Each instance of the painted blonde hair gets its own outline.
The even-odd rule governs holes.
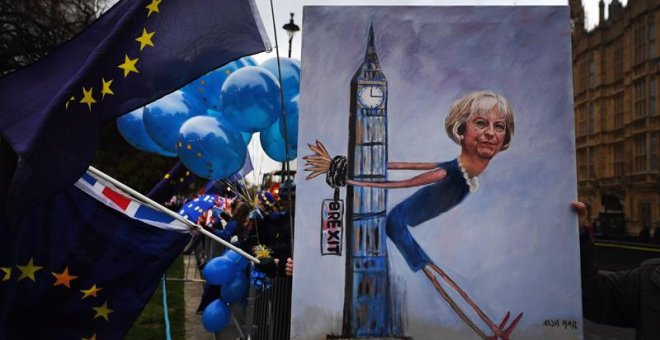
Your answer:
[[[511,143],[515,128],[514,119],[514,113],[510,102],[503,96],[490,91],[476,91],[467,94],[454,102],[451,107],[445,121],[445,126],[447,134],[456,144],[461,145],[461,138],[464,133],[466,124],[474,115],[486,115],[496,106],[505,119],[506,131],[501,151],[507,150]]]

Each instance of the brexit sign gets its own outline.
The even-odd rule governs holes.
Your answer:
[[[325,199],[323,202],[322,208],[321,239],[321,255],[341,255],[342,249],[342,236],[343,224],[344,204],[343,200]]]

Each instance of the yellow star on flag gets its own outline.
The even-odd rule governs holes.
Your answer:
[[[140,42],[140,51],[141,51],[147,46],[155,47],[154,43],[152,42],[152,38],[155,33],[156,32],[147,32],[146,28],[143,28],[143,32],[141,36],[135,39],[136,41]]]
[[[82,296],[81,300],[91,296],[96,297],[97,297],[97,293],[101,291],[103,289],[101,288],[97,288],[95,283],[93,286],[86,290],[80,290],[83,294],[83,298]]]
[[[89,338],[82,338],[82,340],[96,340],[96,333],[95,333]]]
[[[113,310],[109,309],[107,305],[107,301],[100,306],[98,307],[93,307],[93,308],[96,312],[95,316],[93,318],[95,319],[101,317],[102,317],[107,321],[109,321],[109,314],[113,312]]]
[[[31,280],[36,282],[35,275],[35,273],[44,267],[36,266],[35,266],[33,262],[33,259],[31,258],[28,263],[24,266],[17,265],[18,268],[21,273],[18,279],[18,281],[19,281],[26,278],[32,279]]]
[[[191,150],[192,149],[192,145],[188,144],[187,143],[186,148],[187,150]]]
[[[102,97],[103,100],[106,94],[110,95],[114,95],[114,93],[111,89],[110,87],[113,81],[113,79],[111,79],[108,81],[106,81],[103,77],[102,80],[102,87],[101,91]]]
[[[226,75],[229,75],[231,72],[231,70],[227,69],[225,71]]]
[[[91,107],[93,103],[96,103],[96,101],[93,97],[93,87],[92,87],[88,90],[83,87],[83,97],[80,102],[82,104],[87,104],[89,109],[89,111],[91,111]]]
[[[78,276],[74,276],[69,274],[69,270],[67,266],[63,272],[58,274],[59,273],[52,272],[52,274],[56,279],[55,284],[54,282],[53,286],[63,285],[67,287],[67,288],[71,288],[70,285],[70,281],[74,280],[74,279],[78,278]]]
[[[139,58],[131,59],[126,55],[125,56],[125,62],[117,66],[120,68],[124,70],[124,77],[126,78],[130,72],[140,73],[136,67],[136,63],[138,62]]]
[[[9,280],[11,276],[11,268],[7,267],[0,267],[0,270],[5,273],[4,274],[3,278],[0,281],[0,282],[4,282]]]
[[[159,9],[158,7],[162,0],[152,0],[152,2],[148,5],[146,7],[149,11],[147,17],[148,17],[154,12],[159,13]]]

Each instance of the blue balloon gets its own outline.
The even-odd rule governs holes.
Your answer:
[[[258,66],[258,64],[255,59],[249,56],[247,56],[240,59],[238,60],[245,66]]]
[[[298,125],[299,108],[298,107],[299,97],[297,96],[286,105],[286,118],[288,145],[287,150],[284,135],[284,127],[283,120],[280,119],[270,127],[260,133],[260,139],[261,145],[266,154],[272,159],[279,162],[291,161],[297,157]],[[288,160],[285,152],[288,151]]]
[[[215,117],[224,122],[233,126],[237,129],[239,128],[234,125],[234,124],[219,111],[210,109],[206,111],[209,116]],[[249,132],[240,131],[246,146],[250,143],[253,133]]]
[[[282,86],[284,94],[285,102],[289,101],[294,97],[300,93],[300,83],[301,71],[299,62],[293,59],[280,57],[280,67],[282,71]],[[263,62],[260,66],[271,72],[278,81],[279,83],[277,58],[272,58]]]
[[[236,272],[237,264],[233,262],[227,258],[220,256],[221,257],[216,257],[207,262],[202,271],[204,277],[209,284],[216,285],[222,285],[228,283],[234,276]]]
[[[271,73],[261,67],[251,66],[247,66],[238,70],[229,76],[222,87],[222,112],[228,118],[242,131],[247,132],[255,132],[263,130],[273,124],[278,117],[279,110],[277,109],[279,102],[279,87],[276,80]]]
[[[298,133],[299,113],[299,94],[290,100],[285,107],[286,111],[286,131],[289,143],[292,144],[294,149],[297,150]],[[283,135],[285,130],[283,122],[280,126],[280,128]]]
[[[246,146],[250,143],[251,139],[252,139],[253,133],[241,131],[241,134],[246,145]]]
[[[206,115],[214,117],[219,118],[223,115],[222,114],[219,109],[207,109]]]
[[[238,271],[235,275],[233,279],[229,282],[221,287],[221,300],[227,303],[235,303],[240,301],[246,297],[249,287],[247,275],[243,272]]]
[[[186,85],[180,90],[186,92],[201,102],[206,108],[214,110],[220,110],[222,106],[221,88],[223,84],[229,76],[229,75],[245,65],[245,63],[237,60],[229,63],[215,70],[211,71]]]
[[[120,134],[130,145],[140,150],[158,154],[169,157],[177,157],[176,153],[170,152],[165,150],[156,144],[149,136],[145,128],[143,120],[143,108],[140,108],[117,118],[116,123]]]
[[[231,313],[227,304],[223,302],[218,299],[210,303],[204,310],[202,316],[202,323],[205,328],[208,332],[215,333],[222,331],[226,327],[230,320]]]
[[[147,132],[154,142],[167,151],[177,153],[177,139],[179,134],[179,130],[185,121],[192,117],[206,114],[206,110],[199,101],[183,91],[175,91],[144,107],[144,124]]]
[[[246,268],[249,264],[249,260],[236,252],[228,248],[222,256],[227,258],[231,261],[237,264],[237,268],[239,271]]]
[[[208,116],[197,116],[186,121],[180,128],[178,140],[176,144],[178,154],[181,160],[187,168],[198,176],[214,180],[223,179],[230,176],[242,168],[246,158],[247,148],[242,135],[235,127],[214,117]]]

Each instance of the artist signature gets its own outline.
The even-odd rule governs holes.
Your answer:
[[[576,330],[578,329],[577,325],[577,321],[571,320],[550,319],[546,319],[543,324],[544,327],[558,328],[562,327],[565,329],[571,329]]]

